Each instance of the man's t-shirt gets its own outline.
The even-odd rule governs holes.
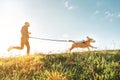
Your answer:
[[[28,31],[28,27],[27,26],[23,26],[21,30],[22,39],[28,40],[29,36]]]

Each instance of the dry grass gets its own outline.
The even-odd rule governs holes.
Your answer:
[[[26,56],[7,58],[0,58],[0,79],[3,80],[120,80],[120,51],[118,50],[105,50],[103,51],[82,52],[77,52],[71,53],[68,57],[68,54],[66,53],[57,54],[45,55],[38,54],[36,55]]]

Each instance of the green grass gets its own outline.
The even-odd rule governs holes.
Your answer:
[[[8,58],[0,58],[0,80],[120,80],[120,51],[118,50],[106,50],[102,51],[84,52],[74,52],[69,55],[68,53],[55,54],[47,55],[39,54],[28,56],[24,56]]]

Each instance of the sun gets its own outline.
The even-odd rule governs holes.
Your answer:
[[[3,36],[1,36],[1,40],[0,44],[3,46],[0,46],[0,54],[1,52],[0,56],[13,56],[26,55],[26,47],[25,45],[23,50],[13,50],[9,52],[7,51],[9,46],[19,46],[20,44],[21,35],[20,31],[23,25],[25,20],[24,21],[20,20],[18,21],[20,22],[15,21],[15,19],[13,19],[14,21],[9,20],[12,18],[9,18],[8,22],[5,21],[1,19],[0,20],[3,23],[1,24],[0,25],[0,34],[3,34]],[[69,46],[69,44],[63,42],[59,42],[44,40],[35,39],[29,38],[30,46],[30,54],[37,53],[35,52],[48,53],[54,52],[52,53],[58,53],[58,52],[67,50]],[[32,33],[31,34],[30,36],[41,37],[39,36],[35,36],[39,34],[35,33],[37,32],[37,29],[33,29],[35,28],[31,26],[37,25],[35,23],[27,19],[27,20],[31,22],[30,25],[30,29],[28,30]],[[7,16],[10,16],[9,13]],[[6,17],[7,20],[8,17]],[[47,38],[46,36],[45,38]]]
[[[45,35],[44,33],[42,34],[40,33],[45,32],[43,30],[47,28],[47,29],[51,29],[49,27],[44,28],[44,26],[50,26],[48,25],[41,26],[37,25],[40,23],[37,23],[31,15],[25,10],[23,6],[19,5],[19,3],[18,2],[14,2],[7,0],[8,1],[3,1],[2,5],[0,5],[0,38],[1,36],[0,45],[0,56],[7,56],[18,55],[22,54],[20,55],[25,55],[26,53],[26,49],[25,45],[23,50],[13,50],[9,52],[8,51],[8,47],[13,45],[14,46],[20,45],[21,34],[20,32],[21,28],[24,24],[26,21],[30,22],[30,26],[29,30],[31,33],[30,37],[31,36],[36,37],[40,37],[41,39],[41,34],[42,36],[42,38],[48,38],[53,39],[53,37],[45,36],[44,37],[43,34]],[[67,50],[69,46],[69,44],[68,43],[64,43],[51,41],[46,41],[33,39],[29,39],[30,45],[30,52],[31,54],[35,52],[41,52],[45,53],[54,52],[58,52],[63,50]],[[64,35],[65,37],[69,35]],[[42,23],[41,25],[43,25]]]

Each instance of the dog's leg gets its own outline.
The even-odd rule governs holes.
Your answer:
[[[73,46],[69,49],[70,53],[71,51],[74,47]]]
[[[71,51],[68,49],[67,48],[66,53],[69,53],[69,55]]]
[[[88,51],[90,51],[90,49],[91,48],[87,47]]]
[[[96,49],[98,48],[91,45],[89,46]]]

